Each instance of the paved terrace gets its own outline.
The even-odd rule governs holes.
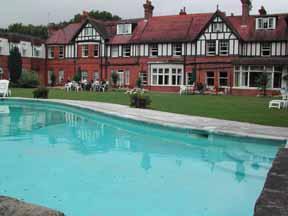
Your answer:
[[[110,115],[126,118],[134,120],[138,120],[149,123],[158,124],[165,126],[194,129],[197,130],[202,130],[210,132],[221,133],[232,135],[247,136],[245,137],[263,138],[281,140],[286,140],[288,145],[288,128],[265,126],[258,125],[254,124],[223,120],[201,117],[184,115],[153,110],[145,109],[137,109],[122,105],[95,102],[77,101],[67,100],[49,99],[48,101],[69,105],[104,113]]]

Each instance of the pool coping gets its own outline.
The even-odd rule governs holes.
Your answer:
[[[22,98],[14,97],[6,99],[11,100],[17,100],[34,101],[49,102],[66,105],[105,114],[111,116],[119,117],[121,118],[139,121],[146,123],[160,125],[166,127],[171,127],[183,129],[188,129],[207,132],[207,133],[224,134],[222,135],[238,136],[250,138],[267,139],[286,142],[286,148],[288,148],[288,128],[282,127],[265,126],[256,124],[210,118],[171,113],[147,109],[138,109],[123,105],[88,101],[69,100],[51,99],[42,99]]]

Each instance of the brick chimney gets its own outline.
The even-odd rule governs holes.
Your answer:
[[[58,30],[58,28],[55,23],[49,23],[47,27],[48,33],[48,37],[51,37],[52,36],[54,32]]]
[[[87,11],[83,11],[81,15],[80,21],[81,20],[82,21],[87,19],[89,16],[89,12]]]
[[[147,20],[153,16],[154,5],[153,7],[151,0],[146,0],[146,2],[147,3],[143,4],[145,16],[146,21]]]
[[[265,6],[261,6],[260,10],[259,8],[259,13],[262,17],[263,16],[267,15],[267,12],[265,8],[263,7]]]
[[[186,11],[186,7],[185,6],[182,10],[181,8],[179,15],[187,15]]]
[[[251,0],[241,0],[242,4],[242,25],[247,25],[248,19],[250,15],[250,11],[252,6]]]

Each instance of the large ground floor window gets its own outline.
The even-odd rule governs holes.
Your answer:
[[[181,65],[168,65],[160,64],[158,65],[154,64],[156,65],[151,65],[151,81],[152,85],[157,86],[178,86],[183,84],[183,66]]]
[[[4,74],[4,70],[0,67],[0,79],[2,79]]]
[[[269,83],[268,81],[267,88],[273,88],[277,89],[282,87],[283,77],[284,70],[282,66],[248,66],[244,65],[246,66],[236,66],[234,70],[234,87],[255,88],[259,87],[258,82],[259,79],[264,72],[268,77]]]

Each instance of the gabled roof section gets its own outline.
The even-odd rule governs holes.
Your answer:
[[[219,10],[217,10],[210,19],[203,27],[202,29],[196,37],[196,39],[200,38],[203,33],[204,35],[204,33],[206,30],[216,17],[220,17],[224,22],[231,30],[235,35],[238,39],[241,39],[241,37],[238,32],[226,16],[225,13],[224,13]],[[192,30],[193,32],[193,29]]]

